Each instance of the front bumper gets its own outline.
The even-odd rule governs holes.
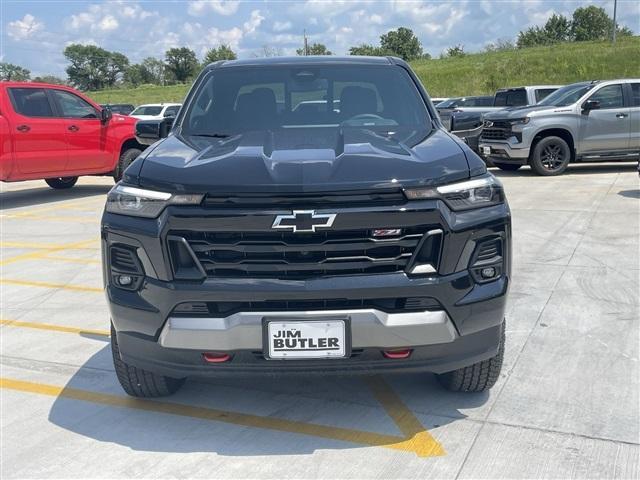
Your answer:
[[[487,160],[502,162],[502,163],[527,164],[530,152],[530,148],[528,147],[520,146],[523,144],[513,145],[507,141],[503,142],[490,142],[480,138],[479,140],[478,149],[481,156]]]
[[[222,220],[219,213],[188,207],[170,207],[157,219],[146,220],[105,213],[102,228],[103,258],[108,259],[107,251],[112,244],[125,245],[136,250],[144,267],[145,277],[139,290],[128,291],[113,284],[107,261],[104,268],[105,287],[122,358],[126,362],[148,370],[176,377],[250,371],[358,372],[408,370],[448,371],[494,356],[498,348],[510,273],[510,214],[507,204],[463,212],[452,212],[440,200],[408,202],[402,207],[382,207],[364,212],[360,209],[338,209],[338,215],[346,216],[350,213],[376,225],[387,225],[391,215],[417,221],[414,217],[437,217],[445,232],[440,265],[437,272],[414,276],[402,272],[379,274],[314,277],[307,279],[243,278],[209,277],[201,281],[182,281],[173,279],[165,239],[176,217],[183,227],[191,214],[199,226],[214,220],[221,225],[234,219]],[[263,352],[262,325],[265,318],[317,319],[336,316],[348,319],[352,354],[347,358],[324,360],[265,360]],[[440,307],[421,310],[387,312],[373,308],[266,311],[247,309],[226,316],[174,314],[175,307],[186,302],[231,302],[308,301],[332,299],[351,300],[407,297],[429,297],[436,300]],[[476,283],[467,267],[476,243],[487,236],[500,236],[504,246],[504,268],[499,279],[485,283]],[[412,356],[405,360],[388,360],[382,354],[382,349],[413,348]],[[231,353],[231,361],[213,365],[204,363],[202,356],[206,351]],[[274,212],[246,214],[255,226],[255,217],[268,215],[270,223]],[[229,216],[245,215],[234,210]]]

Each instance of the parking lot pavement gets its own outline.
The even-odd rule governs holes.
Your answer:
[[[110,358],[108,313],[102,289],[99,243],[99,219],[106,193],[113,184],[109,179],[84,178],[70,191],[53,191],[41,181],[2,185],[0,227],[1,478],[209,477],[260,478],[639,478],[640,467],[639,356],[640,190],[634,165],[574,165],[562,177],[542,178],[525,169],[517,172],[494,171],[505,184],[513,215],[514,267],[507,318],[507,342],[504,371],[490,394],[452,394],[441,389],[431,374],[383,377],[252,377],[188,382],[183,390],[170,399],[147,401],[127,398],[117,383]]]

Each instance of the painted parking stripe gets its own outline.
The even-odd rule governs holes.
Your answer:
[[[35,322],[19,321],[16,320],[0,319],[0,325],[15,327],[35,329],[61,332],[68,333],[105,336],[109,336],[110,332],[107,330],[101,330],[81,328]]]
[[[425,428],[414,414],[404,403],[388,384],[379,376],[366,377],[366,383],[373,393],[378,402],[382,405],[387,413],[407,439],[413,439],[417,444],[428,450],[428,456],[440,456],[445,455],[445,451],[439,442],[437,442]]]
[[[254,415],[203,407],[193,406],[176,403],[127,397],[68,387],[64,387],[48,384],[23,381],[9,378],[0,378],[0,388],[23,392],[66,398],[105,405],[201,419],[254,428],[258,428],[305,435],[371,446],[376,446],[414,453],[422,458],[444,454],[442,448],[439,450],[427,442],[416,441],[415,436],[409,439],[395,436],[322,425]]]
[[[38,287],[54,289],[58,289],[98,293],[104,292],[102,288],[92,287],[82,285],[64,284],[45,282],[0,278],[0,284],[16,285],[21,286]]]
[[[82,248],[97,242],[101,239],[99,237],[87,240],[59,245],[49,248],[45,248],[32,252],[20,254],[0,261],[0,265],[4,266],[5,265],[21,261],[37,259],[41,258],[46,255],[51,253],[74,249],[75,248]]]

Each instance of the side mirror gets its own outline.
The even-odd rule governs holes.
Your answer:
[[[138,142],[144,145],[150,145],[163,138],[167,137],[173,125],[174,117],[168,117],[161,120],[141,120],[136,123],[135,130],[135,135]]]
[[[100,119],[102,123],[107,123],[112,117],[112,113],[110,109],[108,108],[102,108],[100,112]]]
[[[583,103],[582,108],[583,111],[587,111],[593,110],[600,109],[601,106],[600,101],[596,100],[589,99]]]

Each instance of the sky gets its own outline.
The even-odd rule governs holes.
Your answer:
[[[100,1],[54,0],[0,0],[0,60],[20,65],[31,70],[32,75],[52,74],[64,77],[65,61],[62,51],[70,43],[89,43],[127,55],[133,64],[150,55],[161,59],[168,48],[188,45],[202,59],[207,49],[223,43],[231,46],[241,58],[260,57],[265,45],[283,55],[292,54],[302,46],[304,29],[310,42],[322,42],[335,54],[348,54],[349,47],[363,43],[378,44],[380,35],[392,29],[404,26],[411,28],[419,38],[425,51],[436,57],[449,46],[462,44],[467,52],[478,51],[499,39],[514,40],[518,32],[531,26],[543,24],[554,12],[569,16],[578,7],[592,4],[603,7],[612,17],[614,0],[577,1],[565,0],[492,1],[486,0],[433,1],[405,0],[369,1],[346,0],[254,1],[216,0],[177,1],[113,0]],[[640,31],[640,3],[636,0],[618,0],[618,23],[629,26],[637,35]]]

